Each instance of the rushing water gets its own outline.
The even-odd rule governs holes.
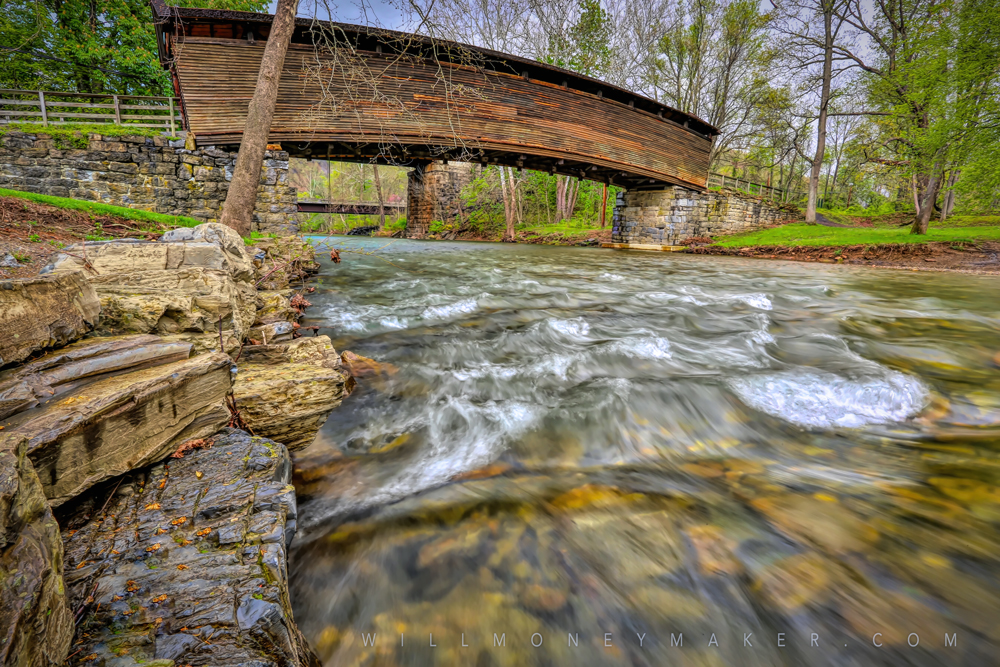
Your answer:
[[[331,418],[312,447],[299,454],[300,533],[290,564],[296,619],[327,665],[925,665],[1000,665],[1000,282],[996,278],[605,250],[457,243],[367,240],[337,243],[355,249],[337,266],[325,260],[309,314],[336,345],[381,362]]]

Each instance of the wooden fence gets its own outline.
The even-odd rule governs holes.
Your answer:
[[[788,191],[784,188],[770,186],[750,181],[745,178],[736,177],[715,172],[710,172],[707,181],[707,188],[733,189],[739,190],[748,194],[755,195],[777,201],[785,202],[798,198],[802,193],[794,191]]]
[[[73,123],[113,123],[119,125],[133,125],[137,127],[160,128],[174,132],[182,124],[177,97],[135,96],[0,89],[0,124],[20,123],[39,123],[45,126]]]

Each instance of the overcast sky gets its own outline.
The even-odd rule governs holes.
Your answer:
[[[403,29],[403,19],[398,10],[393,5],[392,0],[364,0],[364,10],[361,0],[307,0],[299,0],[298,16],[311,18],[315,15],[317,4],[320,8],[319,18],[325,20],[331,18],[336,21],[347,23],[376,25],[388,29]],[[277,0],[271,0],[269,12],[273,14],[276,8]],[[334,12],[334,17],[327,17],[327,5]],[[397,7],[400,0],[395,0]]]

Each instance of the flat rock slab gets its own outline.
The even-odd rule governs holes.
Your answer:
[[[101,309],[101,304],[95,291],[81,272],[74,272],[53,276],[42,276],[30,279],[0,281],[0,367],[25,360],[35,351],[65,344],[83,336],[98,325]]]
[[[100,482],[154,462],[173,452],[182,441],[212,434],[228,422],[229,414],[223,402],[232,385],[232,361],[227,355],[216,352],[164,365],[109,377],[57,396],[36,408],[14,415],[7,428],[28,438],[30,455],[50,503],[56,507]]]
[[[310,445],[332,410],[338,407],[354,386],[354,381],[341,366],[339,358],[328,336],[319,336],[310,338],[301,338],[285,344],[249,346],[244,349],[233,391],[240,414],[253,432],[283,443],[290,449],[296,449]]]
[[[71,245],[58,255],[43,271],[57,273],[69,270],[85,270],[91,275],[112,275],[137,271],[162,270],[197,267],[226,271],[234,280],[247,282],[253,279],[253,264],[242,239],[233,229],[214,223],[208,223],[192,228],[181,228],[169,231],[158,242],[133,239],[120,239],[109,241],[95,241]]]
[[[74,664],[123,667],[138,665],[285,666],[318,665],[315,657],[293,623],[287,584],[286,551],[295,529],[296,504],[287,449],[279,443],[226,428],[212,438],[211,448],[197,449],[122,479],[116,486],[109,484],[60,517],[66,545],[67,584],[74,607],[87,604],[77,627]]]
[[[63,581],[63,545],[59,530],[40,483],[27,456],[28,439],[12,434],[0,435],[0,664],[22,667],[44,667],[62,665],[68,654],[74,628],[73,619]]]
[[[182,342],[163,342],[159,337],[151,335],[130,336],[84,339],[29,363],[0,372],[0,419],[34,407],[56,395],[72,390],[88,379],[115,372],[153,366],[190,358],[192,344]]]

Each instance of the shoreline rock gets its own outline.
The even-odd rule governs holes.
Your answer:
[[[300,338],[298,320],[309,301],[287,287],[317,270],[313,247],[300,238],[262,239],[248,252],[243,239],[226,227],[208,224],[169,232],[158,242],[134,240],[79,244],[59,254],[40,278],[0,282],[0,304],[16,305],[0,313],[0,341],[0,365],[18,362],[0,373],[0,501],[0,664],[45,667],[63,664],[74,640],[73,662],[104,667],[202,665],[318,667],[318,661],[292,620],[285,556],[298,522],[288,449],[307,446],[330,414],[355,385],[328,337]],[[28,362],[33,354],[56,345],[66,346]],[[246,423],[257,436],[226,427]]]
[[[117,489],[107,488],[79,503],[73,512],[62,517],[66,547],[67,584],[74,606],[87,604],[78,628],[80,653],[93,665],[125,667],[162,661],[164,665],[245,665],[318,666],[318,661],[293,622],[287,587],[286,551],[294,534],[297,512],[288,451],[282,444],[232,429],[225,429],[212,438],[212,445],[126,475]]]
[[[100,320],[101,306],[95,291],[83,274],[77,271],[55,276],[41,276],[33,279],[0,281],[0,367],[23,361],[34,352],[71,342],[96,328]]]
[[[14,434],[0,435],[0,664],[28,667],[45,667],[62,665],[68,654],[74,631],[73,617],[65,591],[63,576],[63,545],[57,525],[27,454],[27,438]]]

